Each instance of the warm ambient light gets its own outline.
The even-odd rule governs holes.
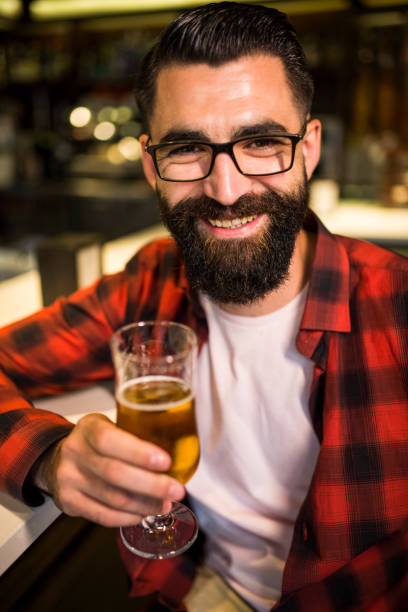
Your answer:
[[[105,106],[97,113],[97,118],[99,122],[111,121],[115,121],[117,113],[117,110],[112,106]]]
[[[126,160],[131,161],[138,161],[141,157],[141,149],[139,141],[132,137],[126,137],[121,139],[118,144],[118,148],[121,154]]]
[[[397,184],[393,185],[390,191],[390,198],[393,204],[400,206],[406,206],[408,203],[408,186],[404,184]]]
[[[122,164],[124,161],[124,159],[118,148],[118,144],[112,144],[114,145],[110,145],[108,149],[107,148],[106,156],[108,160],[111,164],[118,165]]]
[[[33,19],[37,20],[55,18],[67,18],[126,13],[135,13],[147,11],[159,11],[186,8],[196,6],[197,2],[193,0],[136,0],[117,0],[113,3],[112,0],[66,0],[57,2],[54,0],[33,0],[30,4],[30,12]]]
[[[131,119],[133,115],[133,109],[129,106],[123,105],[117,107],[109,106],[105,106],[98,111],[97,118],[100,122],[106,121],[110,121],[119,124],[123,124],[127,122]]]
[[[103,121],[96,126],[94,130],[94,137],[98,140],[102,141],[106,141],[110,139],[115,133],[116,129],[113,123],[109,121]]]
[[[155,12],[187,9],[197,5],[196,0],[136,0],[114,0],[68,0],[32,0],[29,5],[30,14],[33,21],[38,20],[80,18],[100,16],[106,15],[135,14],[146,12]],[[279,9],[289,14],[296,14],[320,12],[330,12],[350,9],[351,0],[280,0]],[[21,15],[21,0],[0,0],[0,17],[15,18]],[[405,6],[407,0],[363,0],[362,6],[373,9],[379,8]]]
[[[1,0],[0,5],[0,17],[9,18],[7,19],[17,18],[21,16],[22,10],[21,2],[18,0]]]
[[[365,0],[365,4],[369,7],[376,8],[381,8],[386,7],[395,8],[397,4],[398,5],[406,5],[406,0]]]
[[[141,156],[141,149],[139,141],[131,137],[122,138],[118,143],[113,144],[107,149],[106,156],[111,163],[115,165],[119,165],[125,163],[126,161],[133,162],[140,160]]]
[[[70,117],[70,123],[75,127],[83,127],[87,125],[90,121],[92,116],[91,112],[88,108],[84,107],[77,107],[71,112]]]
[[[124,106],[119,106],[117,109],[116,122],[122,124],[127,122],[131,119],[133,115],[133,111],[131,107],[123,105]]]

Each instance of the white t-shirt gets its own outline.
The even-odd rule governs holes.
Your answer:
[[[306,299],[306,287],[294,300],[276,312],[256,318],[228,314],[205,296],[200,296],[209,326],[209,340],[199,354],[196,411],[201,447],[201,459],[196,473],[187,485],[194,509],[207,537],[206,559],[208,564],[221,574],[234,589],[258,611],[269,610],[280,596],[283,569],[290,547],[296,517],[307,492],[319,453],[319,443],[312,427],[308,406],[309,391],[313,372],[313,363],[298,352],[295,343]]]

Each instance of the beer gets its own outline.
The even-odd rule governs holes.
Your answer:
[[[117,425],[121,428],[134,434],[138,437],[156,444],[166,450],[172,458],[172,463],[168,473],[183,484],[189,480],[196,470],[199,459],[199,448],[194,411],[194,398],[191,389],[180,379],[164,376],[147,376],[128,381],[117,391]]]

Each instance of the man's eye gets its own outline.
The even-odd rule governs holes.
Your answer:
[[[240,146],[241,154],[250,157],[276,157],[288,154],[290,153],[290,141],[288,138],[276,136],[262,136],[242,141]]]
[[[247,141],[246,148],[261,149],[276,148],[287,143],[286,139],[277,137],[263,137]]]
[[[200,145],[191,143],[192,144],[187,144],[173,147],[169,148],[166,153],[168,157],[186,156],[198,154],[204,150]]]

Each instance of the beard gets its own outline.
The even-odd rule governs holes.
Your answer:
[[[187,198],[170,207],[165,197],[158,191],[157,195],[162,219],[180,248],[185,265],[186,276],[192,289],[206,294],[215,301],[220,303],[249,304],[261,299],[268,293],[278,288],[287,280],[296,240],[303,223],[308,205],[308,184],[305,176],[303,181],[294,193],[280,194],[271,189],[260,195],[246,194],[240,197],[233,205],[225,206],[204,195],[198,198]],[[268,217],[267,225],[259,230],[255,236],[227,239],[220,239],[199,231],[198,224],[200,219],[227,220],[266,213]]]

